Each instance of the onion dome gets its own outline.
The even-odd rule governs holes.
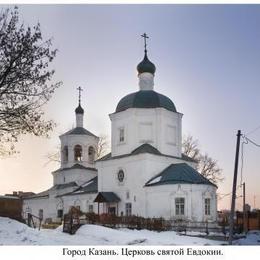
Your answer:
[[[163,95],[152,90],[149,90],[145,91],[140,91],[129,94],[122,98],[119,102],[116,108],[116,113],[119,112],[126,110],[129,108],[164,108],[172,112],[177,112],[176,108],[174,104],[171,100],[171,99],[166,96]]]
[[[78,106],[75,110],[75,113],[78,114],[84,114],[84,109],[81,107],[80,102]]]
[[[148,59],[147,55],[147,51],[145,49],[145,54],[143,59],[137,66],[137,70],[139,74],[146,72],[150,73],[154,75],[154,74],[156,70],[156,68],[154,64]]]

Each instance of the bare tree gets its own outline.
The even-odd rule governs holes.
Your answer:
[[[224,179],[222,173],[222,169],[220,168],[219,167],[216,160],[212,159],[208,154],[202,154],[204,155],[200,155],[197,169],[202,175],[215,184],[219,184],[218,183],[223,181]]]
[[[109,144],[109,140],[107,136],[106,135],[102,135],[99,137],[99,141],[98,144],[96,148],[97,157],[98,159],[102,157],[107,153],[108,153],[108,152],[110,148]]]
[[[11,154],[15,152],[15,148],[14,144],[18,139],[21,134],[32,134],[36,136],[43,136],[47,137],[49,133],[55,125],[53,121],[47,121],[43,118],[44,114],[42,107],[51,97],[54,91],[61,83],[49,84],[55,71],[47,69],[55,57],[57,50],[51,48],[52,43],[50,39],[46,41],[43,41],[39,23],[33,27],[27,27],[19,22],[19,17],[18,8],[16,7],[12,10],[4,10],[0,11],[0,140],[1,144],[0,149],[0,155]]]
[[[183,138],[183,153],[188,156],[197,161],[197,164],[196,169],[205,177],[213,183],[216,184],[223,181],[224,179],[222,174],[222,170],[218,165],[217,161],[213,159],[206,153],[207,154],[202,154],[199,148],[198,140],[193,138],[191,135],[189,135]]]
[[[199,149],[198,142],[197,138],[195,141],[191,135],[187,135],[189,136],[184,136],[182,145],[183,151],[184,154],[195,160],[198,160],[200,155],[200,151]]]

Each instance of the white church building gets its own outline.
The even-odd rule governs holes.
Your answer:
[[[79,104],[75,111],[76,117],[76,127],[60,136],[61,148],[61,164],[59,169],[53,172],[53,185],[50,189],[24,199],[23,204],[23,210],[25,214],[30,212],[35,215],[43,215],[43,220],[59,221],[66,212],[73,206],[79,207],[82,212],[94,212],[98,214],[107,213],[122,216],[136,215],[144,217],[162,217],[166,219],[181,220],[196,222],[216,222],[217,216],[217,200],[216,193],[217,187],[195,170],[196,162],[182,153],[182,113],[178,112],[171,99],[155,91],[154,87],[155,65],[148,59],[146,45],[144,57],[137,67],[139,82],[139,91],[124,96],[118,103],[114,112],[109,115],[111,122],[111,152],[98,160],[96,157],[99,138],[84,128],[83,120],[84,114],[80,99]]]

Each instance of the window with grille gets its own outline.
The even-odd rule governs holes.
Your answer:
[[[210,215],[210,198],[205,198],[205,215]]]
[[[117,175],[119,181],[121,184],[124,180],[124,171],[123,170],[119,170],[118,174]]]
[[[93,213],[91,212],[95,211],[93,209],[93,205],[89,205],[89,212]]]
[[[177,216],[183,216],[185,213],[185,199],[183,198],[175,198],[175,212]]]
[[[60,208],[57,212],[57,216],[58,218],[62,218],[63,216],[63,210],[61,209]]]
[[[119,131],[119,142],[121,143],[125,141],[125,133],[124,128],[120,128]]]
[[[40,219],[43,219],[43,209],[39,209],[38,216]]]
[[[125,204],[126,212],[126,216],[131,216],[132,214],[132,204],[131,203],[127,203]]]

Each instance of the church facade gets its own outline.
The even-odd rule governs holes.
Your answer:
[[[215,223],[217,218],[217,198],[216,193],[217,187],[195,170],[196,162],[182,153],[182,114],[178,111],[170,98],[159,93],[154,90],[154,78],[156,67],[148,58],[145,44],[145,52],[144,57],[137,67],[139,82],[139,91],[124,96],[118,103],[114,112],[109,115],[111,122],[111,152],[103,157],[96,159],[99,138],[84,128],[83,121],[84,112],[79,98],[79,104],[75,111],[76,117],[76,127],[60,136],[61,146],[61,164],[59,169],[53,172],[53,186],[48,190],[24,199],[23,210],[25,214],[29,212],[35,215],[42,215],[45,220],[59,221],[64,213],[68,212],[71,206],[79,207],[83,212],[94,212],[98,214],[107,213],[122,216],[136,215],[144,217],[162,217],[166,219],[182,220],[196,222],[210,222]]]

